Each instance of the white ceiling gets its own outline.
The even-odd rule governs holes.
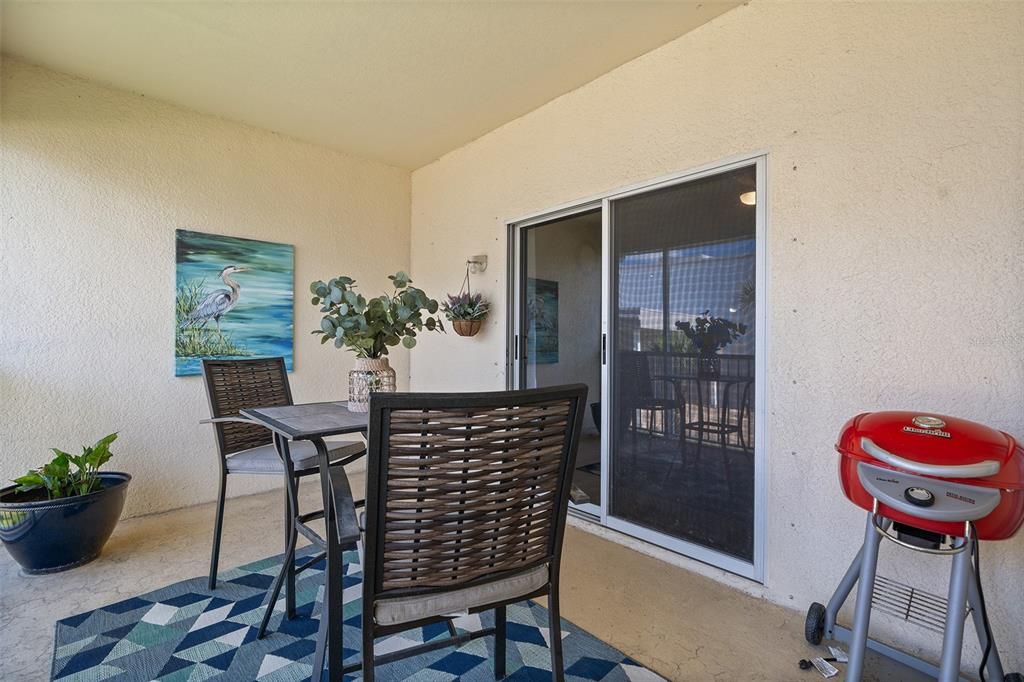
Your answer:
[[[698,26],[740,3],[736,2],[567,1],[563,2],[349,2],[307,1],[49,2],[2,0],[2,46],[4,54],[134,92],[406,168],[417,168],[481,135]]]

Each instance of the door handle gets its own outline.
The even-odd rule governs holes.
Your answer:
[[[603,332],[601,342],[601,364],[603,365],[607,364],[607,335]]]

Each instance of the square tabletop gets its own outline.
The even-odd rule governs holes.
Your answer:
[[[365,431],[368,427],[368,412],[350,412],[347,401],[338,401],[286,406],[242,409],[240,414],[291,440],[304,440]]]

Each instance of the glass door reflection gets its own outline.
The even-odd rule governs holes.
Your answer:
[[[578,509],[599,517],[601,500],[601,448],[600,423],[602,292],[602,229],[601,210],[597,209],[521,228],[521,271],[519,280],[520,324],[519,384],[522,389],[580,382],[588,385],[589,412],[585,417],[573,480],[571,502]]]
[[[612,328],[610,481],[609,516],[662,535],[688,542],[752,563],[754,556],[754,433],[756,257],[756,168],[752,165],[611,201],[611,322]]]

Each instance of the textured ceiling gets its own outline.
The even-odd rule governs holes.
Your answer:
[[[739,2],[435,2],[44,2],[4,0],[2,10],[2,46],[4,54],[134,92],[406,168],[417,168],[481,135],[710,20]]]

